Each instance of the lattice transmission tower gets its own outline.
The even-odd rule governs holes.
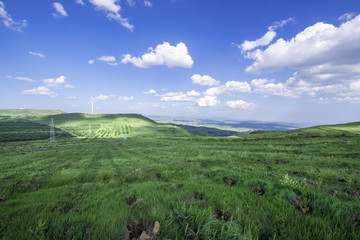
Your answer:
[[[55,142],[55,138],[54,125],[53,118],[51,118],[51,122],[50,127],[51,127],[50,132],[50,143],[51,143]]]

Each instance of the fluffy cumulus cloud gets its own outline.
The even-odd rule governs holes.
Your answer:
[[[202,76],[198,74],[193,74],[191,78],[193,84],[201,85],[214,86],[219,85],[220,81],[218,81],[214,79],[208,75],[204,75]]]
[[[134,27],[134,25],[130,24],[128,19],[127,18],[123,18],[119,12],[121,10],[121,6],[118,4],[116,4],[120,1],[116,0],[89,0],[90,4],[91,3],[99,10],[105,11],[106,13],[107,18],[114,20],[120,24],[124,27],[132,31]]]
[[[144,0],[144,5],[147,7],[152,7],[153,5],[153,3],[148,0]]]
[[[41,58],[45,58],[45,55],[41,53],[29,51],[28,53],[31,55],[36,56]]]
[[[1,0],[0,3],[0,19],[2,19],[2,21],[6,28],[20,32],[23,32],[23,28],[27,26],[28,24],[26,20],[19,21],[15,21],[11,16],[5,9],[5,5]]]
[[[64,17],[68,16],[68,15],[64,8],[62,4],[58,2],[54,2],[56,3],[53,3],[53,6],[56,11],[56,13],[51,14],[55,17]]]
[[[44,83],[47,87],[53,87],[58,88],[62,87],[67,88],[74,88],[74,86],[66,82],[66,78],[65,76],[61,76],[55,79],[55,78],[44,79],[43,81]]]
[[[276,33],[275,30],[282,27],[289,22],[294,21],[294,19],[292,18],[288,18],[288,19],[280,21],[275,22],[272,26],[268,27],[268,31],[265,35],[260,38],[253,41],[250,41],[246,40],[241,44],[237,44],[238,48],[240,48],[241,49],[243,53],[250,50],[254,49],[261,46],[266,46],[270,44],[272,40],[276,37]]]
[[[133,96],[127,97],[129,96],[122,96],[118,97],[119,100],[126,101],[130,101],[134,99],[134,97]]]
[[[157,91],[153,89],[151,89],[148,91],[143,92],[143,94],[157,94]]]
[[[294,69],[295,73],[284,82],[276,83],[265,79],[260,80],[256,79],[252,81],[253,88],[257,92],[288,97],[299,97],[303,93],[308,93],[308,95],[314,97],[320,95],[335,95],[345,97],[360,96],[360,15],[359,15],[343,23],[337,27],[331,24],[320,22],[308,27],[289,40],[279,39],[264,50],[259,49],[247,53],[246,58],[253,60],[252,64],[246,68],[246,72],[257,73],[272,72],[279,71],[286,68],[290,69]]]
[[[22,91],[21,94],[26,95],[47,95],[53,97],[57,96],[57,94],[51,91],[47,87],[41,86],[40,86],[35,89],[31,89]]]
[[[169,92],[162,95],[161,96],[160,101],[169,102],[175,102],[188,101],[194,101],[196,96],[200,96],[200,93],[199,93],[194,90],[193,90],[186,93],[180,92]]]
[[[11,75],[7,75],[6,77],[10,79],[14,79],[24,81],[30,82],[34,82],[36,81],[30,78],[20,76],[14,77]]]
[[[153,65],[165,65],[169,67],[169,68],[178,67],[191,68],[194,62],[188,52],[188,50],[185,44],[181,42],[175,46],[171,46],[169,42],[164,42],[161,44],[157,45],[155,49],[149,47],[149,52],[144,54],[140,57],[134,57],[129,54],[124,55],[121,62],[125,64],[127,63],[131,63],[137,67],[143,68],[147,68]]]
[[[205,96],[205,97],[197,99],[196,102],[199,105],[197,106],[204,107],[212,107],[220,103],[220,102],[217,98],[217,96]]]
[[[116,62],[116,58],[113,56],[109,56],[103,55],[105,56],[102,56],[96,59],[92,59],[87,62],[90,64],[94,64],[95,61],[101,61],[107,63],[108,65],[115,66],[119,64]]]
[[[227,100],[226,105],[229,107],[233,109],[236,109],[249,110],[253,109],[257,106],[254,103],[248,102],[242,100],[238,100],[236,101],[228,101]]]
[[[287,84],[281,83],[274,83],[275,81],[274,80],[262,79],[255,79],[251,81],[251,86],[253,87],[253,91],[258,93],[262,93],[268,95],[274,95],[286,97],[298,97],[300,93],[296,91],[292,90],[285,85]]]
[[[208,96],[231,95],[229,94],[239,93],[243,93],[252,91],[250,86],[247,82],[229,81],[224,85],[221,85],[217,87],[213,87],[206,90],[204,94]]]

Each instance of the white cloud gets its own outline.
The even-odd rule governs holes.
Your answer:
[[[236,46],[241,49],[243,53],[250,50],[254,49],[260,46],[264,46],[269,45],[272,40],[276,37],[276,33],[275,30],[282,27],[288,23],[289,22],[294,21],[293,18],[288,18],[288,19],[280,21],[275,22],[273,25],[268,28],[268,32],[263,36],[261,38],[254,40],[256,41],[250,41],[246,40],[241,44]]]
[[[284,83],[254,82],[255,91],[262,92],[268,92],[271,94],[283,96],[299,96],[305,92],[311,93],[310,95],[326,94],[342,96],[356,96],[360,95],[360,88],[356,88],[360,82],[360,14],[353,19],[341,24],[339,27],[333,25],[320,22],[313,25],[307,28],[288,41],[280,38],[263,51],[258,49],[247,54],[246,57],[254,60],[251,66],[245,68],[247,72],[257,73],[272,72],[281,70],[285,68],[293,69],[297,72]]]
[[[196,101],[198,105],[198,106],[203,107],[211,107],[216,105],[220,103],[220,102],[217,98],[217,96],[206,96],[204,97],[196,100]]]
[[[350,13],[346,13],[339,17],[338,20],[341,21],[348,21],[352,19],[356,16],[356,13],[354,12]]]
[[[45,55],[44,54],[35,52],[29,51],[29,54],[35,56],[42,58],[45,58]]]
[[[83,5],[84,5],[84,4],[83,0],[76,0],[77,3]]]
[[[241,93],[250,92],[251,90],[250,85],[246,82],[229,81],[224,85],[220,85],[220,86],[207,89],[205,93],[203,94],[210,96],[217,96],[221,95],[237,93]]]
[[[62,4],[58,2],[54,2],[56,3],[53,3],[53,6],[57,12],[58,13],[53,13],[53,16],[58,17],[64,17],[68,16],[68,15],[64,8]]]
[[[68,88],[72,88],[76,87],[66,82],[66,78],[65,76],[61,76],[55,79],[54,78],[44,79],[43,81],[47,87],[53,87],[58,88],[63,87]]]
[[[34,82],[36,81],[30,78],[20,76],[16,77],[10,76],[12,75],[7,75],[6,77],[11,79],[22,80],[23,81]]]
[[[100,61],[108,62],[112,62],[116,61],[116,58],[114,56],[102,56],[97,59]]]
[[[115,62],[116,60],[117,59],[113,56],[103,55],[105,56],[102,56],[96,59],[91,59],[87,62],[90,64],[92,64],[96,61],[101,61],[107,63],[108,65],[115,66],[119,64]]]
[[[134,97],[132,96],[129,97],[127,96],[120,97],[122,96],[118,97],[119,100],[126,101],[130,101],[134,99]]]
[[[119,13],[120,9],[121,11],[121,6],[117,4],[118,0],[89,0],[97,9],[105,11],[107,13],[107,17],[116,21],[122,25],[124,27],[130,30],[131,31],[133,30],[134,26],[130,24],[128,19],[127,18],[123,18]]]
[[[27,21],[25,20],[23,20],[20,22],[13,20],[13,19],[9,13],[5,10],[5,5],[1,0],[0,3],[0,18],[1,18],[4,25],[9,29],[14,30],[19,32],[23,32],[23,30],[22,29],[28,25]]]
[[[251,81],[251,85],[252,85],[254,91],[258,93],[262,93],[272,95],[274,95],[286,97],[298,97],[299,93],[291,90],[283,83],[274,83],[274,80],[271,81],[266,79],[255,79]]]
[[[195,97],[200,95],[201,94],[194,90],[187,92],[186,94],[182,92],[171,92],[161,95],[160,101],[169,102],[189,101],[191,101],[195,100],[194,96]]]
[[[144,0],[144,5],[147,7],[152,7],[153,5],[154,4],[147,0]]]
[[[214,79],[208,75],[204,75],[202,76],[198,74],[193,74],[191,78],[193,84],[201,85],[214,86],[219,85],[220,81],[218,81]]]
[[[57,94],[51,91],[47,88],[43,86],[40,86],[35,89],[31,89],[22,91],[21,94],[26,95],[47,95],[53,97],[57,96]]]
[[[99,96],[95,97],[95,100],[102,100],[103,101],[108,99],[110,97],[108,95],[100,94]]]
[[[143,94],[155,94],[158,92],[155,90],[151,89],[148,91],[143,92]]]
[[[188,53],[188,50],[185,44],[181,42],[175,46],[171,46],[167,41],[162,44],[157,45],[155,49],[149,48],[150,52],[144,54],[140,57],[133,57],[129,54],[124,55],[121,62],[125,64],[127,63],[131,63],[137,67],[143,68],[147,68],[153,65],[165,65],[169,67],[169,68],[178,67],[191,68],[193,64],[193,61],[191,57]]]
[[[200,93],[195,91],[196,90],[193,90],[188,92],[187,91],[186,95],[192,97],[200,96]]]
[[[228,101],[227,100],[226,105],[229,107],[233,109],[237,109],[250,110],[255,108],[257,106],[253,103],[247,102],[242,100],[238,100],[236,101]]]

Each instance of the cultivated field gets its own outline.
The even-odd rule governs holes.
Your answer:
[[[360,123],[316,127],[298,130],[275,132],[261,132],[233,137],[195,137],[177,127],[158,124],[139,115],[104,115],[60,114],[53,117],[57,127],[61,127],[84,137],[76,138],[57,130],[57,144],[49,144],[47,138],[50,128],[28,120],[8,117],[0,120],[0,132],[10,132],[8,125],[12,122],[11,139],[2,137],[0,143],[0,211],[1,215],[0,234],[1,239],[137,239],[144,230],[152,236],[151,229],[157,220],[161,228],[151,239],[360,239]],[[46,124],[50,122],[50,116],[28,117]],[[30,136],[36,129],[37,137],[31,140],[18,135]],[[125,134],[128,140],[119,142]],[[88,133],[90,123],[92,127],[92,134]],[[45,149],[30,149],[40,147]]]

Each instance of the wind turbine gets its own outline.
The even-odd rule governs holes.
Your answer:
[[[95,100],[92,96],[89,102],[91,105],[91,114],[94,114],[93,109],[93,104]]]

